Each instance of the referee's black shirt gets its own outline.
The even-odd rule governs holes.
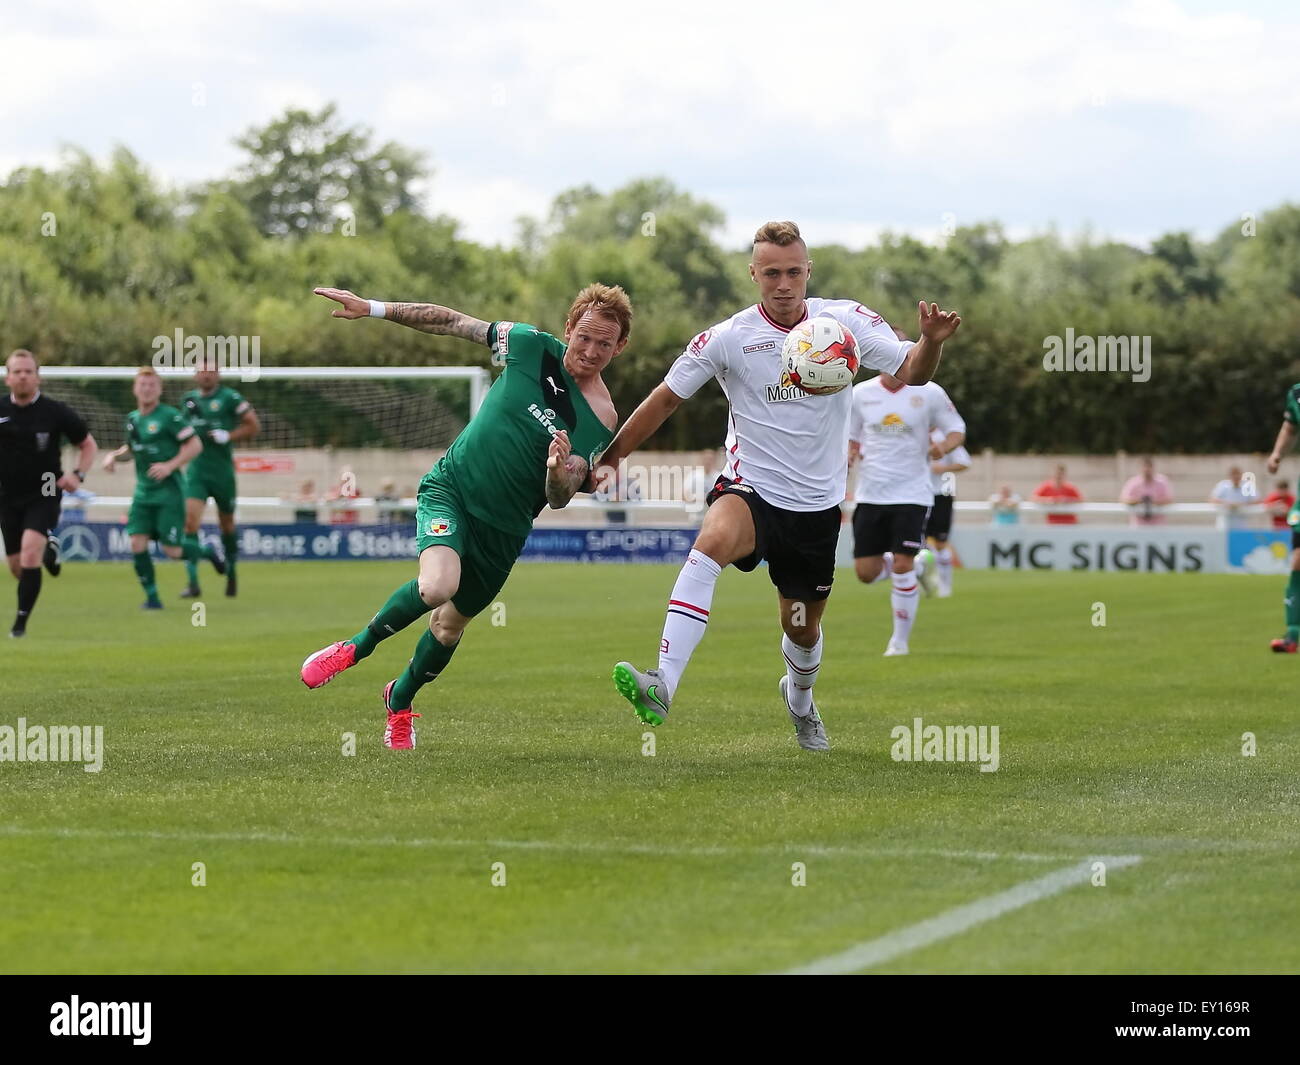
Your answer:
[[[55,481],[62,476],[60,452],[63,438],[78,446],[88,435],[87,426],[80,416],[66,404],[46,397],[38,392],[36,399],[25,405],[15,404],[9,394],[0,394],[0,495],[13,499],[41,493],[44,474],[53,473]]]

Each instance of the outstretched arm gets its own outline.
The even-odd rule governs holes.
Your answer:
[[[490,324],[453,309],[433,304],[397,302],[386,303],[364,299],[347,290],[323,287],[313,289],[315,294],[334,300],[343,306],[332,311],[333,317],[351,320],[368,317],[380,317],[426,333],[457,337],[487,346]]]
[[[943,342],[954,334],[962,321],[956,312],[941,311],[936,304],[921,302],[917,305],[921,337],[910,350],[895,376],[909,385],[921,385],[932,379],[941,358]]]

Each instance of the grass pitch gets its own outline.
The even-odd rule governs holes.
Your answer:
[[[158,567],[166,613],[145,615],[128,565],[71,565],[47,584],[26,640],[0,643],[0,723],[104,725],[105,758],[97,775],[76,764],[0,762],[0,970],[14,972],[766,972],[797,968],[1099,855],[1140,855],[1141,862],[1076,886],[875,964],[873,972],[1300,972],[1300,726],[1295,701],[1300,657],[1269,655],[1266,640],[1281,630],[1281,580],[1207,575],[960,573],[954,599],[922,601],[910,658],[881,658],[890,627],[887,584],[864,588],[843,571],[826,616],[827,654],[816,694],[834,749],[826,756],[799,750],[776,692],[781,666],[775,594],[764,574],[723,573],[707,634],[648,756],[643,726],[613,690],[609,670],[620,657],[652,665],[675,567],[519,565],[502,595],[503,610],[477,620],[444,676],[417,698],[419,745],[413,753],[383,750],[380,689],[405,663],[421,630],[415,625],[323,689],[307,692],[297,674],[307,653],[356,631],[413,567],[394,563],[244,563],[239,600],[206,599],[206,626],[193,626],[178,564]],[[988,774],[973,763],[893,761],[891,729],[923,723],[1000,726],[1000,769]]]

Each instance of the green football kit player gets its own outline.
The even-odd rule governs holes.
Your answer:
[[[160,403],[162,382],[155,370],[144,368],[137,373],[133,387],[138,406],[126,419],[126,444],[104,457],[103,468],[112,474],[116,463],[130,454],[135,461],[136,483],[126,530],[130,536],[135,572],[146,594],[145,609],[161,609],[148,542],[155,541],[169,558],[180,558],[185,511],[182,467],[200,454],[202,446],[194,429],[180,410]]]
[[[204,558],[211,562],[218,574],[226,576],[226,597],[237,595],[236,561],[238,540],[235,523],[236,482],[232,444],[255,436],[260,430],[260,424],[251,405],[239,392],[222,384],[218,368],[212,363],[196,370],[195,387],[182,398],[182,407],[203,443],[203,451],[187,469],[185,481],[185,525],[182,548],[189,583],[181,598],[198,598],[201,594],[198,581],[198,561]],[[211,544],[202,544],[199,535],[203,511],[209,497],[216,503],[223,553],[218,554]]]
[[[370,302],[344,290],[317,288],[316,293],[343,304],[332,316],[344,318],[381,317],[433,334],[456,336],[490,347],[494,363],[504,367],[472,420],[420,484],[417,500],[418,577],[397,588],[370,622],[352,638],[329,645],[305,659],[300,673],[307,687],[316,689],[373,652],[378,644],[430,612],[429,630],[422,635],[406,670],[383,689],[386,712],[385,747],[404,750],[414,746],[412,699],[421,687],[438,677],[450,660],[468,623],[495,600],[524,546],[535,518],[545,505],[562,509],[585,481],[595,460],[611,442],[617,416],[601,373],[628,342],[632,307],[621,287],[592,284],[579,293],[567,316],[563,340],[523,323],[481,321],[437,305]]]
[[[1287,516],[1287,523],[1291,530],[1290,574],[1284,599],[1286,632],[1284,636],[1271,641],[1271,649],[1277,653],[1296,653],[1300,645],[1300,483],[1297,484],[1297,502],[1292,505]],[[1283,420],[1272,452],[1267,461],[1267,469],[1270,474],[1276,474],[1285,455],[1294,446],[1300,427],[1300,382],[1288,388],[1283,409]]]

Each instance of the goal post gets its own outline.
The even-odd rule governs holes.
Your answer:
[[[328,367],[266,367],[247,372],[232,367],[221,375],[221,384],[240,392],[257,413],[262,429],[256,438],[233,445],[238,481],[237,509],[243,520],[290,521],[312,509],[311,496],[323,522],[359,509],[373,522],[376,508],[412,500],[420,478],[478,411],[493,380],[488,370],[478,366]],[[72,406],[85,420],[103,453],[125,443],[125,419],[136,403],[131,390],[137,367],[48,365],[41,368],[42,390]],[[127,508],[134,485],[132,464],[125,462],[112,477],[98,469],[91,471],[81,504],[86,520],[113,521]],[[156,370],[163,382],[162,403],[180,407],[182,396],[195,387],[193,370],[164,367]],[[79,501],[67,498],[64,505],[77,509]]]

